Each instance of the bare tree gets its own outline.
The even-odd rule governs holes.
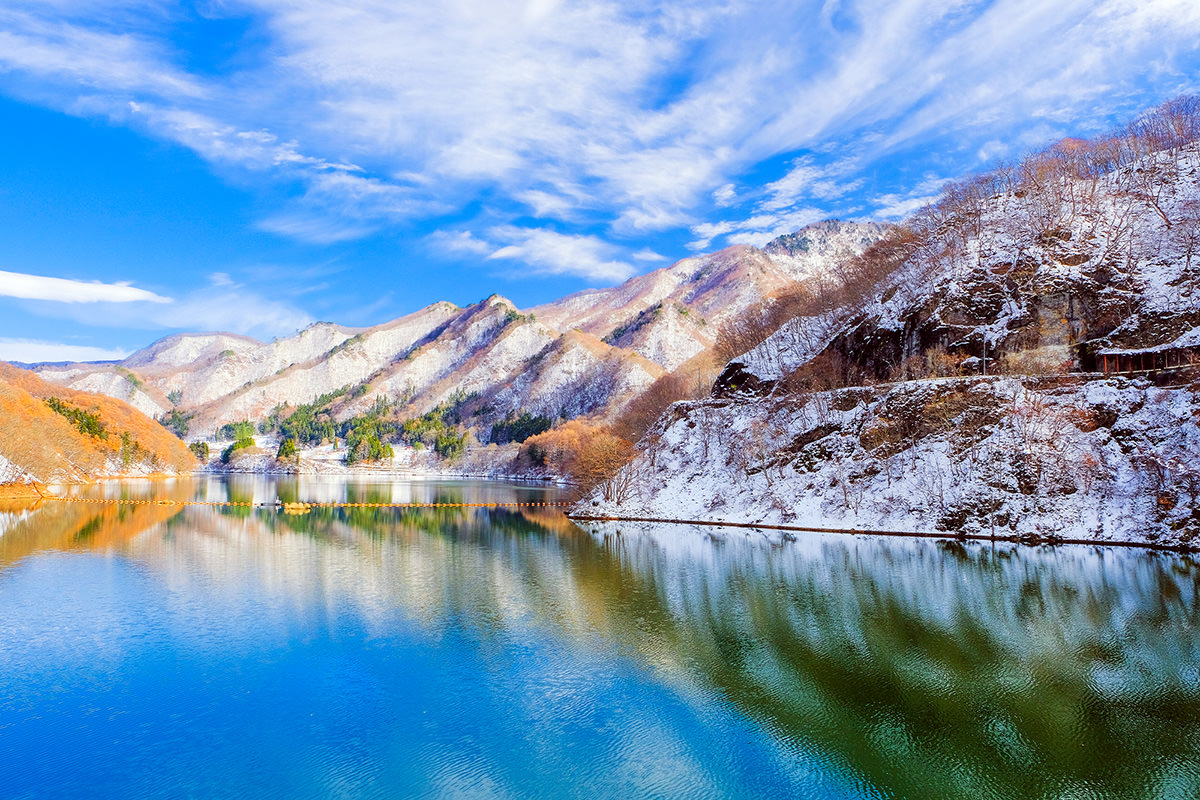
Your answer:
[[[1194,197],[1182,203],[1181,212],[1172,231],[1172,237],[1185,256],[1185,269],[1190,271],[1192,259],[1200,247],[1200,197]]]

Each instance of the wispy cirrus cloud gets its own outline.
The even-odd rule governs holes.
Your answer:
[[[24,90],[40,96],[58,94],[65,85],[77,92],[135,93],[176,98],[181,101],[197,101],[209,94],[208,86],[170,63],[170,47],[161,37],[161,16],[134,12],[147,10],[158,4],[146,3],[109,4],[25,2],[14,0],[0,11],[0,69],[40,79],[37,84],[25,84]],[[121,13],[120,5],[143,7],[125,9],[128,13]]]
[[[694,231],[694,245],[752,240],[815,215],[895,210],[914,190],[887,160],[901,154],[941,173],[974,169],[1023,128],[1096,130],[1169,94],[1200,87],[1200,5],[1186,0],[995,0],[989,3],[888,0],[634,3],[626,0],[571,4],[542,0],[467,0],[450,4],[252,0],[203,6],[202,13],[243,18],[261,34],[255,57],[227,70],[190,70],[185,33],[196,13],[158,2],[101,3],[12,0],[0,14],[0,88],[73,113],[104,116],[192,149],[224,173],[272,195],[277,205],[259,221],[260,228],[305,241],[327,244],[478,205],[481,230],[532,214],[563,232],[505,245],[542,258],[574,237],[576,250],[596,249],[585,232],[603,229],[611,241],[636,241],[658,230]],[[623,270],[595,266],[616,261],[598,255],[592,267],[571,274],[616,276]],[[758,169],[773,158],[789,165],[764,177]]]
[[[626,260],[626,251],[596,236],[577,234],[563,234],[549,229],[516,227],[506,225],[489,228],[484,239],[468,231],[439,231],[429,237],[430,243],[443,250],[478,257],[485,261],[516,262],[523,273],[534,275],[573,275],[605,283],[619,282],[633,275],[637,269]],[[656,262],[666,259],[646,247],[627,256],[634,261]]]
[[[905,196],[897,194],[886,194],[872,198],[875,205],[873,217],[882,220],[899,220],[909,216],[937,199],[937,195],[915,196]]]
[[[826,210],[813,207],[794,207],[785,211],[754,215],[738,222],[726,236],[730,244],[749,244],[759,247],[779,236],[799,229],[829,216]]]
[[[793,161],[788,172],[781,178],[766,185],[763,192],[768,196],[756,205],[759,211],[776,211],[788,208],[803,200],[835,200],[859,188],[863,183],[863,179],[853,177],[856,169],[856,159],[849,159],[818,167],[810,155]]]
[[[859,188],[864,181],[853,176],[857,159],[845,158],[827,165],[818,165],[813,157],[806,156],[790,162],[789,170],[782,177],[748,193],[749,197],[757,197],[748,216],[738,219],[696,224],[690,230],[697,238],[686,245],[694,251],[709,248],[715,239],[723,237],[731,244],[747,244],[761,246],[772,239],[829,216],[828,202],[837,201]]]
[[[631,258],[637,261],[648,263],[659,263],[671,260],[668,257],[649,248],[643,248],[631,254]]]
[[[604,283],[617,283],[630,277],[637,271],[632,265],[620,259],[620,249],[594,236],[564,234],[544,229],[526,229],[513,226],[504,226],[490,230],[491,235],[505,244],[487,256],[488,260],[516,261],[536,274],[547,275],[574,275]]]
[[[97,281],[83,281],[54,277],[4,271],[0,271],[0,295],[25,300],[40,300],[61,303],[150,303],[155,304],[172,303],[171,298],[161,296],[147,290],[138,288],[126,283],[104,283]]]
[[[147,314],[145,327],[184,330],[216,330],[242,334],[264,339],[290,335],[314,321],[311,315],[287,302],[235,284],[231,286],[213,286],[190,292],[178,299],[170,315],[155,313]],[[115,320],[111,323],[101,323],[90,319],[91,324],[116,324]],[[137,322],[127,321],[129,327],[134,327]]]

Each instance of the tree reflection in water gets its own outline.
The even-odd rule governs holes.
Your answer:
[[[32,510],[1,510],[0,574],[21,558],[47,550],[107,550],[144,562],[174,587],[198,586],[232,606],[231,596],[253,591],[263,626],[282,608],[349,608],[370,632],[406,618],[437,640],[453,633],[485,653],[535,634],[581,652],[614,651],[666,686],[730,706],[764,730],[799,765],[841,776],[848,795],[894,797],[1127,797],[1200,795],[1200,569],[1191,557],[1156,552],[1082,547],[1043,548],[843,536],[805,536],[793,542],[773,542],[757,534],[673,526],[590,525],[583,531],[551,509],[412,508],[317,508],[300,516],[259,509],[51,504]],[[544,499],[541,490],[481,483],[353,484],[248,478],[146,489],[157,496],[369,502],[506,502]]]

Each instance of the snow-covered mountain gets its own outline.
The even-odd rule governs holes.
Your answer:
[[[193,415],[189,437],[211,435],[222,423],[264,419],[277,405],[307,403],[322,395],[344,392],[335,411],[340,419],[361,412],[383,397],[416,416],[451,398],[478,394],[477,434],[485,438],[491,422],[524,412],[553,418],[589,416],[608,420],[656,379],[711,348],[720,324],[795,283],[861,251],[885,230],[876,224],[828,221],[795,234],[805,245],[780,243],[761,250],[743,245],[687,259],[611,288],[588,290],[523,312],[497,295],[463,309],[444,301],[382,325],[359,329],[321,322],[270,344],[224,332],[171,335],[117,364],[44,365],[37,372],[47,380],[124,399],[153,417],[175,409]]]
[[[710,400],[678,404],[647,434],[633,463],[578,507],[584,513],[915,531],[1140,541],[1188,546],[1200,532],[1200,399],[1200,307],[1200,102],[1185,98],[1145,116],[1120,133],[1094,142],[1067,140],[1010,168],[947,187],[941,199],[859,255],[834,267],[841,282],[757,346],[727,364]]]

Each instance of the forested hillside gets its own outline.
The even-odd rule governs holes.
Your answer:
[[[83,481],[103,476],[187,472],[197,467],[197,461],[182,442],[158,424],[121,400],[50,384],[30,372],[0,362],[0,483],[39,483]]]

